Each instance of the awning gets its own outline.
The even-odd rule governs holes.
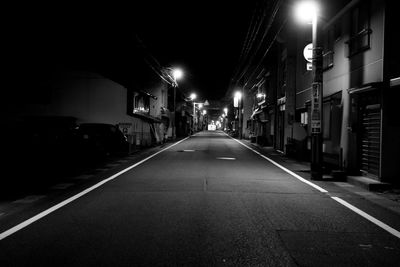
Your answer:
[[[139,118],[145,121],[156,123],[161,123],[162,121],[158,118],[142,113],[133,113],[132,116],[135,117]]]
[[[359,93],[363,93],[369,91],[379,89],[383,87],[383,82],[372,82],[374,83],[369,83],[364,85],[360,87],[358,87],[347,89],[347,90],[350,95]]]

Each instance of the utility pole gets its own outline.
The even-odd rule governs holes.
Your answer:
[[[312,68],[312,72],[313,80],[311,94],[311,144],[311,179],[316,180],[322,179],[323,171],[322,164],[323,166],[323,152],[322,148],[323,142],[322,126],[323,120],[322,108],[323,88],[323,57],[322,53],[323,51],[321,33],[321,28],[318,22],[317,13],[315,13],[312,20],[312,41],[313,45]]]

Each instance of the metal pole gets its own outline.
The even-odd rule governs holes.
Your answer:
[[[195,103],[193,100],[193,121],[192,126],[193,130],[192,128],[192,134],[194,134],[195,130]]]
[[[239,111],[238,109],[239,114],[239,118],[238,116],[239,122],[239,139],[242,139],[242,123],[243,125],[242,120],[242,102],[243,94],[241,99],[240,97],[239,101],[238,99],[239,103],[238,105],[239,107]]]
[[[323,140],[322,130],[323,120],[322,112],[323,84],[323,69],[322,62],[323,58],[322,53],[323,50],[320,35],[321,32],[316,13],[313,18],[312,27],[313,50],[312,69],[313,79],[311,97],[311,167],[311,179],[316,180],[322,179],[323,171],[322,164],[323,166],[323,152],[322,148]]]
[[[176,80],[173,86],[174,91],[173,92],[173,102],[174,116],[173,116],[174,118],[172,130],[172,136],[174,140],[176,137],[176,85],[177,87]]]

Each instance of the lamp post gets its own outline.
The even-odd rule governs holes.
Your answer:
[[[173,76],[172,77],[173,83],[172,82],[173,90],[173,119],[172,134],[172,138],[175,139],[176,137],[176,89],[178,85],[177,80],[181,79],[183,76],[183,72],[181,69],[177,68],[167,68],[170,73],[169,77]]]
[[[207,125],[208,125],[207,121],[208,121],[206,116],[207,114],[207,110],[204,109],[202,113],[204,114],[202,114],[203,116],[202,127],[203,131],[205,127],[207,130]]]
[[[194,129],[195,117],[195,104],[194,100],[198,97],[197,96],[195,93],[191,93],[190,97],[189,98],[191,99],[193,106],[193,110],[192,125],[191,130],[192,128],[192,134],[194,133]]]
[[[242,104],[242,93],[239,91],[238,90],[235,94],[234,101],[234,107],[237,107],[238,109],[238,130],[239,134],[238,138],[241,139],[242,139]]]
[[[200,109],[203,107],[203,103],[199,102],[194,102],[193,100],[193,134],[198,127],[195,126],[198,126],[197,119],[196,110],[196,106],[197,104],[199,109]]]
[[[226,131],[228,127],[227,128],[228,120],[228,108],[226,107],[222,110],[224,110],[224,119],[225,117],[224,126],[224,131]]]
[[[321,28],[318,22],[318,9],[315,2],[304,2],[299,4],[296,10],[299,18],[304,21],[305,20],[311,21],[312,25],[312,43],[313,47],[312,52],[312,73],[311,108],[311,179],[316,180],[322,179],[323,150],[322,149],[323,140],[322,129],[323,116],[322,111],[323,85],[323,53],[321,33]]]

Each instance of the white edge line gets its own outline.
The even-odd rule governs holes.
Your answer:
[[[376,225],[390,233],[398,238],[400,238],[400,232],[384,223],[375,218],[361,210],[347,202],[342,199],[338,197],[330,197],[334,200],[338,202],[344,206],[368,220]]]
[[[323,193],[327,193],[328,191],[313,183],[305,179],[293,172],[277,163],[271,159],[263,155],[259,152],[253,149],[240,141],[236,139],[231,137],[228,135],[231,138],[240,144],[257,154],[263,158],[269,161],[269,162],[283,170],[299,180],[313,187]]]
[[[184,141],[190,137],[187,137],[159,151],[140,161],[117,173],[111,176],[75,195],[55,205],[50,208],[43,211],[27,220],[26,220],[19,224],[1,233],[0,234],[0,241],[7,237],[26,227],[31,224],[44,217],[77,199],[87,194],[95,189],[112,180],[124,173],[134,168],[162,152]]]
[[[330,197],[334,200],[361,216],[373,223],[379,227],[390,233],[398,238],[400,238],[400,232],[386,224],[373,217],[370,215],[338,197]],[[238,140],[228,135],[230,138],[236,141],[240,144],[244,146],[252,151],[270,162],[276,166],[287,172],[296,178],[309,185],[317,189],[321,192],[326,193],[328,193],[328,191],[312,183],[282,166],[277,163],[274,161],[263,155],[259,152],[244,144]]]

